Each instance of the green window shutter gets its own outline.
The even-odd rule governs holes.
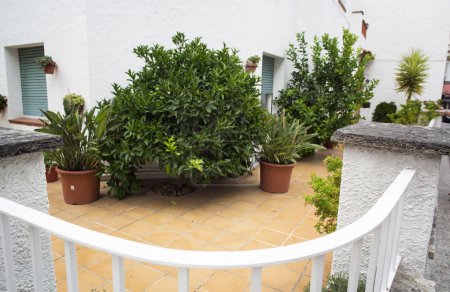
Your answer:
[[[44,110],[48,110],[47,92],[46,79],[45,75],[39,65],[37,64],[35,59],[38,57],[44,56],[44,47],[23,48],[19,48],[19,60],[21,80],[23,110],[23,114],[29,116],[42,116],[40,109]]]
[[[275,59],[270,57],[264,56],[263,55],[262,62],[262,68],[261,101],[261,105],[265,108],[267,108],[267,105],[266,94],[273,94],[274,67]]]

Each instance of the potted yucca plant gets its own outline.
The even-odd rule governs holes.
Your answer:
[[[43,153],[44,157],[45,170],[45,174],[47,183],[53,182],[58,180],[58,174],[56,171],[57,163],[53,161],[52,152],[48,151],[44,151]]]
[[[97,175],[102,167],[102,163],[99,154],[98,146],[105,136],[106,129],[111,107],[108,104],[101,108],[95,108],[85,113],[80,114],[77,110],[66,116],[50,111],[41,111],[46,119],[42,119],[44,127],[35,131],[61,136],[64,145],[54,150],[48,150],[53,161],[57,164],[56,171],[61,176],[64,199],[66,203],[75,205],[91,203],[99,198],[99,178]]]
[[[282,116],[270,116],[264,128],[264,132],[265,136],[260,146],[259,160],[260,164],[260,188],[265,191],[273,193],[286,193],[289,189],[291,174],[296,162],[295,158],[299,158],[298,152],[308,149],[323,149],[322,146],[310,143],[311,139],[317,135],[307,133],[308,128],[306,127],[297,120],[293,120],[292,122],[288,122],[283,114]]]

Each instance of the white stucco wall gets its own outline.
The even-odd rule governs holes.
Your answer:
[[[62,110],[62,97],[69,92],[82,94],[89,100],[87,43],[86,30],[86,10],[84,1],[72,1],[68,0],[58,1],[47,0],[37,1],[25,1],[1,0],[0,6],[0,93],[8,96],[8,108],[7,113],[0,116],[0,126],[16,127],[6,120],[23,116],[22,107],[18,58],[18,48],[22,47],[43,45],[46,55],[52,56],[58,67],[54,75],[46,75],[48,104],[50,110]]]
[[[387,0],[375,1],[365,0],[358,3],[358,10],[364,10],[366,20],[369,24],[366,43],[367,47],[375,56],[375,60],[368,68],[367,72],[370,78],[379,79],[380,83],[375,90],[375,95],[371,102],[371,107],[368,118],[370,118],[377,104],[383,101],[389,102],[394,101],[398,106],[406,101],[405,94],[395,92],[395,71],[402,55],[406,54],[413,48],[422,49],[429,58],[429,77],[426,84],[424,93],[416,98],[423,100],[437,100],[441,98],[442,86],[444,78],[445,65],[449,41],[450,25],[450,1],[446,0],[425,1],[417,0],[411,0],[391,1]]]
[[[48,213],[48,200],[44,169],[43,155],[39,152],[0,159],[0,196],[14,201],[43,212]],[[11,222],[11,228],[14,256],[15,274],[19,291],[33,291],[33,281],[31,265],[31,258],[28,225],[13,219]],[[48,234],[41,233],[41,241],[43,264],[44,285],[45,291],[56,291],[55,278],[50,238]],[[0,291],[6,291],[5,280],[4,275],[5,275],[2,251],[0,250]]]
[[[152,0],[131,4],[127,0],[103,1],[55,1],[49,0],[37,1],[27,0],[23,1],[5,0],[0,2],[0,55],[0,93],[8,95],[9,104],[7,113],[0,116],[0,125],[15,127],[6,120],[22,116],[22,107],[17,48],[27,46],[44,45],[46,55],[51,55],[58,65],[55,75],[47,75],[47,87],[49,110],[62,110],[62,98],[68,91],[81,94],[86,98],[88,108],[98,100],[111,97],[112,83],[125,84],[127,79],[125,72],[129,69],[139,69],[142,64],[132,52],[133,48],[141,44],[152,45],[158,43],[171,46],[171,37],[178,31],[185,32],[188,38],[200,37],[212,47],[221,48],[223,41],[229,46],[240,50],[239,55],[244,62],[248,56],[265,54],[276,57],[276,69],[274,81],[274,99],[290,77],[291,65],[284,58],[288,44],[295,41],[295,33],[305,31],[310,40],[316,34],[327,32],[334,36],[340,35],[343,26],[348,27],[348,10],[345,14],[335,0],[273,0],[261,2],[256,0],[246,1],[162,1]],[[261,73],[261,66],[258,67],[257,75]]]
[[[416,170],[416,174],[406,192],[406,196],[400,235],[399,249],[402,260],[400,266],[400,271],[414,277],[423,276],[425,267],[428,247],[437,197],[437,188],[440,162],[441,157],[437,155],[429,155],[394,152],[366,147],[362,147],[346,144],[344,154],[338,221],[338,229],[353,222],[367,212],[384,192],[401,170],[408,167]],[[342,271],[347,271],[350,253],[350,248],[345,248],[335,253],[333,259],[333,272]],[[362,260],[361,273],[367,273],[367,256],[370,250],[366,240],[363,250],[364,254]]]

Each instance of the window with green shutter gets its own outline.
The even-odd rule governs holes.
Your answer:
[[[39,47],[25,48],[19,48],[19,59],[21,82],[22,96],[23,110],[23,114],[27,116],[41,116],[40,110],[48,110],[47,92],[46,79],[45,75],[40,67],[36,62],[36,58],[39,57],[44,56],[44,46]]]
[[[262,107],[267,108],[271,112],[271,105],[273,94],[274,69],[275,59],[267,56],[263,56],[262,63],[262,68],[261,91],[261,103]]]

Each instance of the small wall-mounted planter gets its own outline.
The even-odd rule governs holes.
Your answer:
[[[258,65],[251,62],[247,61],[245,68],[246,72],[253,73],[255,72],[257,67],[258,67]]]
[[[54,64],[49,64],[43,67],[43,70],[45,74],[54,74],[54,71],[56,67],[56,63],[52,63]]]

